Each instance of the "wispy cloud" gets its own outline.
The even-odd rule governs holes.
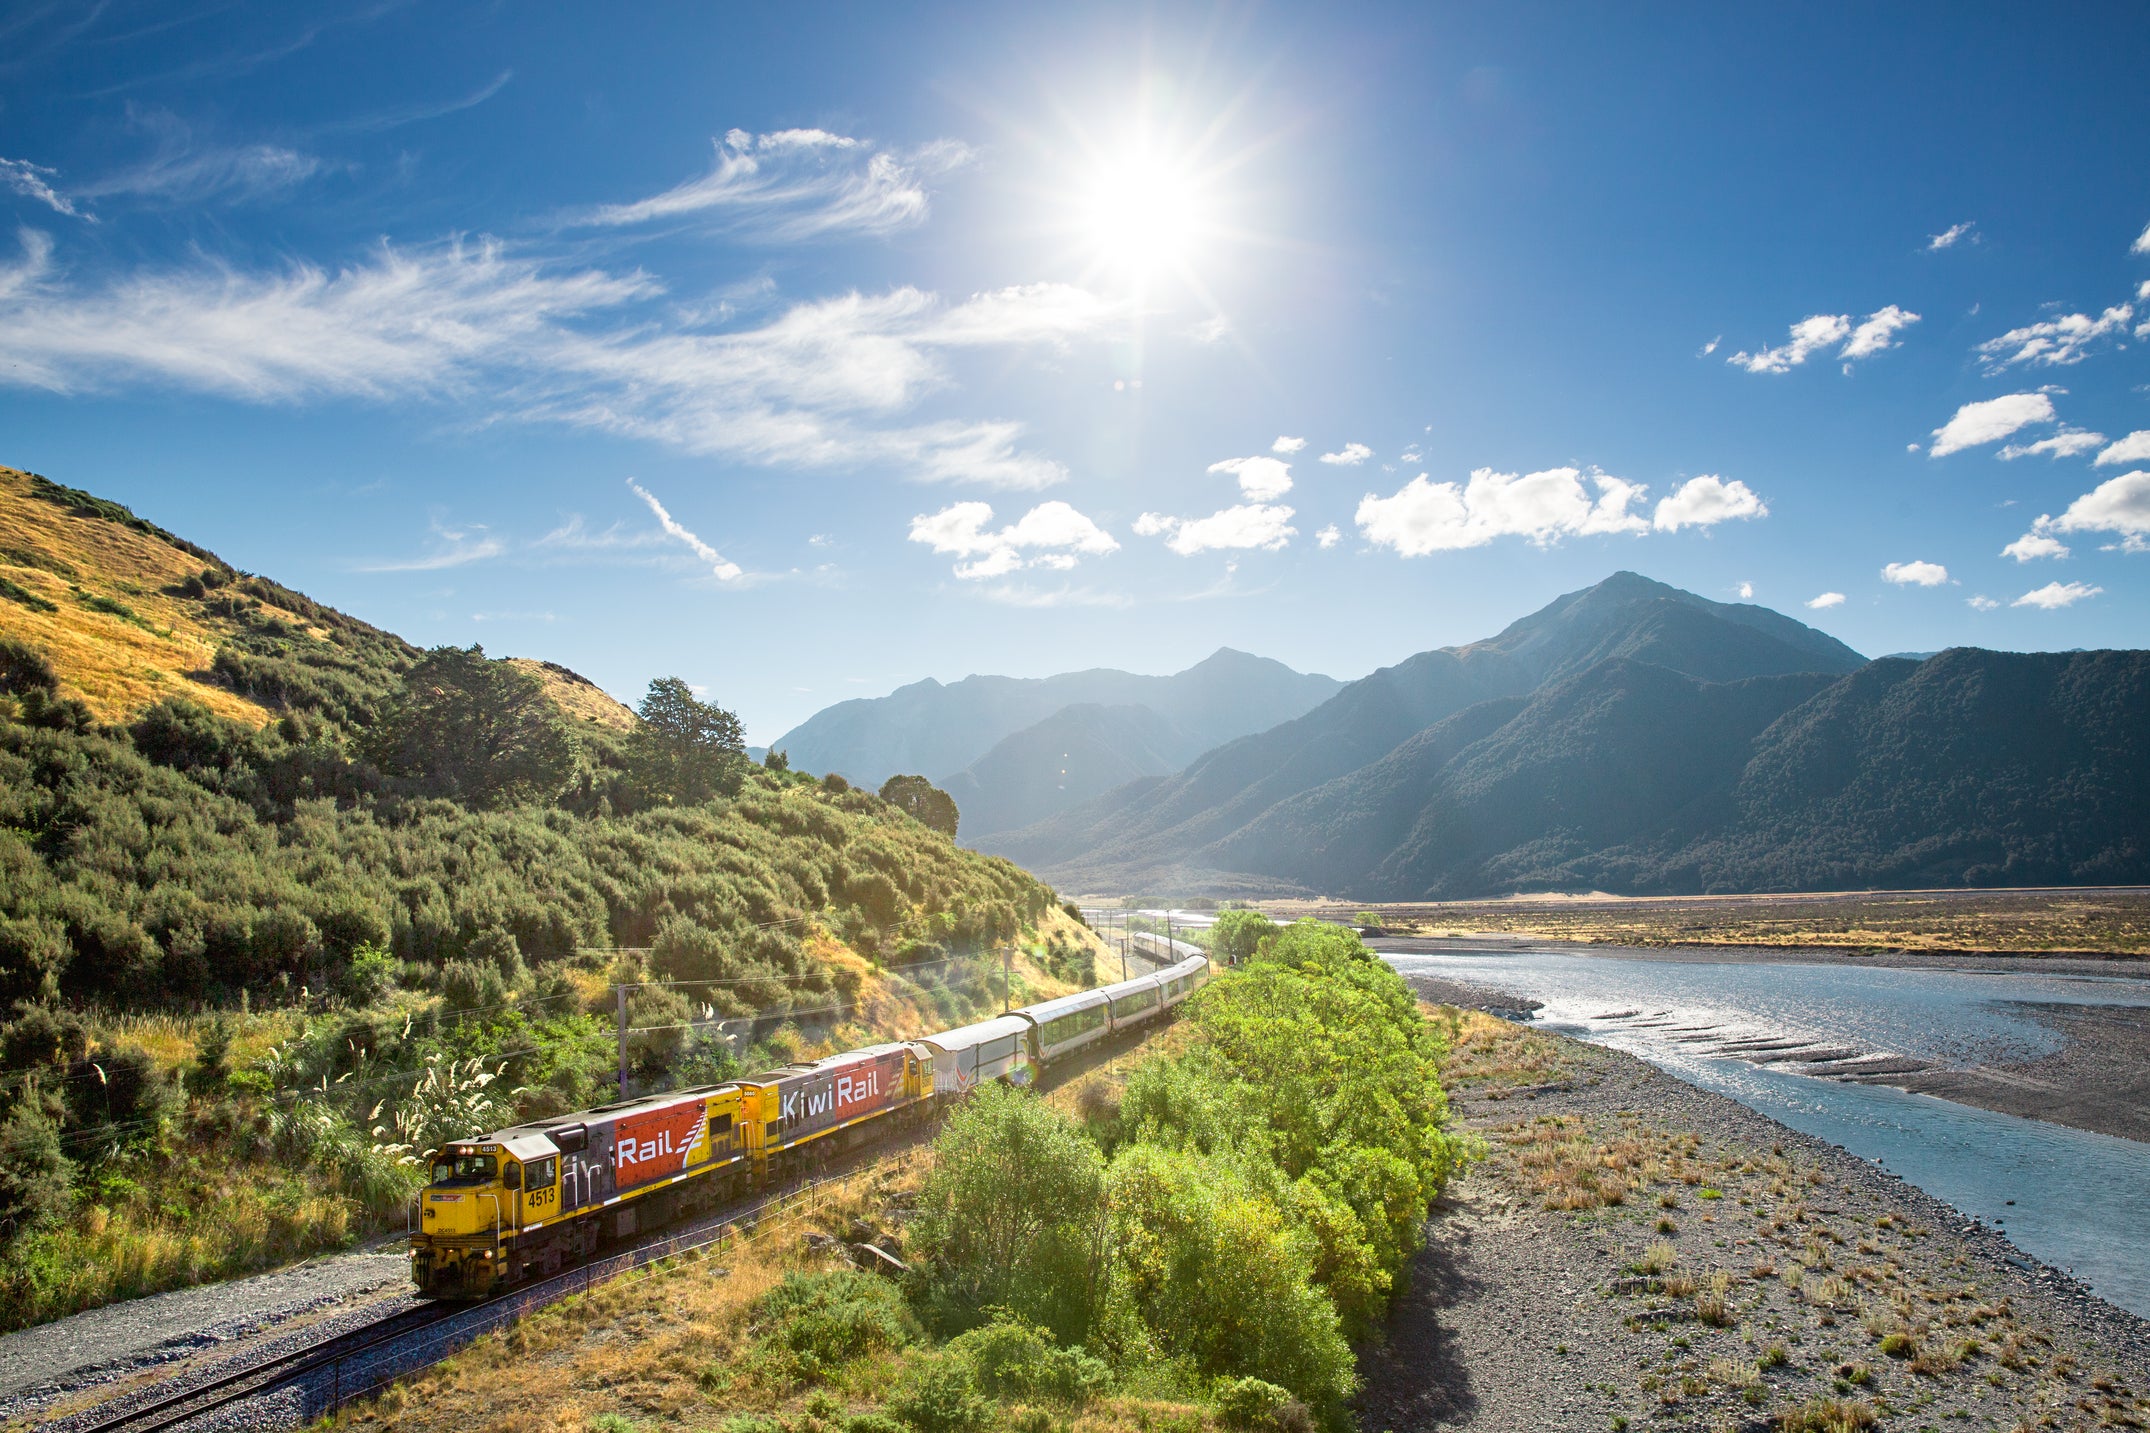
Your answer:
[[[1206,517],[1189,519],[1152,512],[1141,513],[1133,527],[1139,536],[1164,537],[1167,549],[1186,557],[1213,550],[1281,550],[1298,531],[1290,524],[1295,511],[1290,507],[1251,502],[1223,509]]]
[[[78,193],[89,199],[130,196],[186,205],[200,204],[215,199],[250,201],[295,187],[324,170],[320,158],[287,146],[261,143],[238,146],[172,146],[147,160],[80,186]]]
[[[380,560],[358,564],[358,571],[383,573],[444,570],[498,557],[508,551],[507,544],[483,525],[473,524],[449,526],[436,517],[428,524],[436,542],[432,552],[413,558]]]
[[[1826,591],[1807,601],[1804,605],[1811,610],[1825,610],[1843,605],[1847,599],[1844,593],[1832,591]]]
[[[1473,471],[1467,484],[1435,483],[1422,473],[1389,497],[1367,494],[1356,509],[1355,520],[1363,539],[1408,557],[1478,547],[1505,536],[1520,536],[1542,547],[1569,536],[1647,532],[1651,524],[1635,509],[1645,497],[1647,487],[1602,473],[1566,467],[1520,475],[1483,468]]]
[[[1942,232],[1930,237],[1927,247],[1928,252],[1945,250],[1968,238],[1975,240],[1975,223],[1968,221],[1953,225]]]
[[[659,309],[665,287],[647,272],[553,267],[490,242],[401,249],[386,246],[336,272],[305,264],[249,272],[211,262],[133,273],[96,286],[69,282],[56,270],[49,238],[26,233],[20,263],[0,266],[0,382],[69,394],[148,382],[252,402],[421,398],[465,402],[489,417],[554,422],[640,437],[686,451],[785,467],[879,469],[926,481],[963,480],[1004,487],[1041,488],[1067,476],[1062,464],[1022,449],[1023,424],[995,419],[898,420],[927,395],[953,387],[946,356],[969,349],[1058,348],[1103,329],[1121,310],[1083,290],[1054,283],[991,291],[952,305],[912,287],[797,303],[754,326],[715,333],[669,325]]]
[[[1996,455],[2003,460],[2013,460],[2028,456],[2047,456],[2051,458],[2073,457],[2097,448],[2106,442],[2105,435],[2084,430],[2065,428],[2051,436],[2026,444],[2004,446]]]
[[[2056,421],[2057,415],[2049,395],[2044,392],[2023,392],[1962,405],[1946,424],[1934,430],[1929,457],[1938,458],[1973,447],[2000,441],[2027,426]]]
[[[2055,582],[2025,593],[2009,605],[2016,607],[2032,607],[2048,610],[2058,610],[2103,593],[2102,587],[2072,581],[2065,583]]]
[[[719,552],[674,518],[660,500],[630,477],[626,484],[646,505],[657,519],[665,533],[688,548],[705,564],[719,581],[727,584],[739,582],[746,575],[739,566],[723,557]]]
[[[2016,328],[1975,346],[1987,373],[1996,374],[2012,366],[2038,367],[2069,366],[2080,362],[2104,342],[2125,339],[2133,312],[2132,306],[2125,303],[2106,308],[2096,319],[2078,312]]]
[[[312,127],[312,132],[318,134],[377,133],[458,113],[485,103],[506,88],[515,73],[510,69],[501,71],[493,80],[463,96],[443,101],[424,102],[376,111]]]
[[[0,185],[24,197],[44,205],[58,213],[71,217],[85,217],[72,200],[58,192],[50,181],[57,176],[57,170],[21,160],[0,158]]]
[[[1895,334],[1920,320],[1920,316],[1891,303],[1855,325],[1848,314],[1814,314],[1792,325],[1784,345],[1732,353],[1726,361],[1731,365],[1757,374],[1783,374],[1802,364],[1819,351],[1843,344],[1835,356],[1845,361],[1847,372],[1851,362],[1872,356],[1897,345]]]
[[[818,129],[794,129],[758,134],[735,129],[716,142],[712,166],[705,174],[643,199],[585,209],[566,216],[569,227],[617,227],[702,217],[771,241],[794,242],[840,232],[884,233],[922,223],[929,209],[927,183],[969,163],[974,152],[956,140],[938,140],[909,152],[878,148],[863,140]]]
[[[1373,455],[1371,448],[1364,444],[1356,442],[1348,442],[1340,451],[1320,455],[1319,461],[1325,464],[1344,466],[1357,466]]]
[[[1006,576],[1024,568],[1073,569],[1084,555],[1105,555],[1118,550],[1120,544],[1092,520],[1065,502],[1054,500],[1034,506],[1015,523],[989,531],[994,512],[986,502],[958,502],[934,514],[913,517],[907,539],[930,547],[934,552],[961,558],[953,570],[959,580],[979,580]]]

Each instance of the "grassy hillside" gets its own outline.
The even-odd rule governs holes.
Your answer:
[[[1036,997],[1094,983],[1099,945],[1045,887],[1008,862],[977,855],[865,791],[746,763],[734,719],[669,681],[654,682],[639,719],[565,669],[449,648],[427,653],[263,579],[246,576],[116,506],[11,472],[0,496],[12,567],[0,639],[0,1305],[18,1322],[335,1243],[396,1209],[413,1176],[402,1160],[442,1137],[603,1098],[614,1066],[611,984],[631,984],[633,1081],[642,1089],[707,1078],[816,1047],[958,1022],[1002,998],[1002,948],[1020,945],[1013,995]]]

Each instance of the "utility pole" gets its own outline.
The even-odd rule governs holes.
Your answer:
[[[1008,1014],[1012,1006],[1011,984],[1012,976],[1012,943],[1004,946],[1004,1014]]]
[[[617,1012],[618,1095],[622,1100],[628,1096],[628,1070],[627,1041],[628,1025],[627,984],[616,985]]]

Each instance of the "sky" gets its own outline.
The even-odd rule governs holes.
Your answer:
[[[111,0],[0,11],[0,460],[115,499],[225,557],[414,640],[561,661],[632,703],[655,676],[680,675],[767,741],[829,703],[977,672],[1176,671],[1227,645],[1347,679],[1428,648],[1470,641],[1618,569],[1796,616],[1866,652],[2142,646],[2150,609],[2150,146],[2150,11],[2137,6],[1300,6],[140,5]]]

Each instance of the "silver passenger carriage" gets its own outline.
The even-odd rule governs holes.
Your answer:
[[[931,1059],[934,1094],[944,1097],[960,1096],[995,1080],[1004,1080],[1013,1085],[1027,1086],[1033,1078],[1032,1053],[1027,1039],[1032,1025],[1019,1014],[1008,1014],[953,1030],[925,1036],[911,1043],[923,1059]]]
[[[1031,1059],[1044,1064],[1105,1037],[1112,1031],[1110,991],[1119,987],[1107,987],[1083,992],[1029,1006],[1019,1013],[1030,1022]]]
[[[1111,1014],[1110,1025],[1114,1032],[1130,1029],[1161,1016],[1165,1010],[1159,976],[1151,975],[1117,983],[1105,989]]]

